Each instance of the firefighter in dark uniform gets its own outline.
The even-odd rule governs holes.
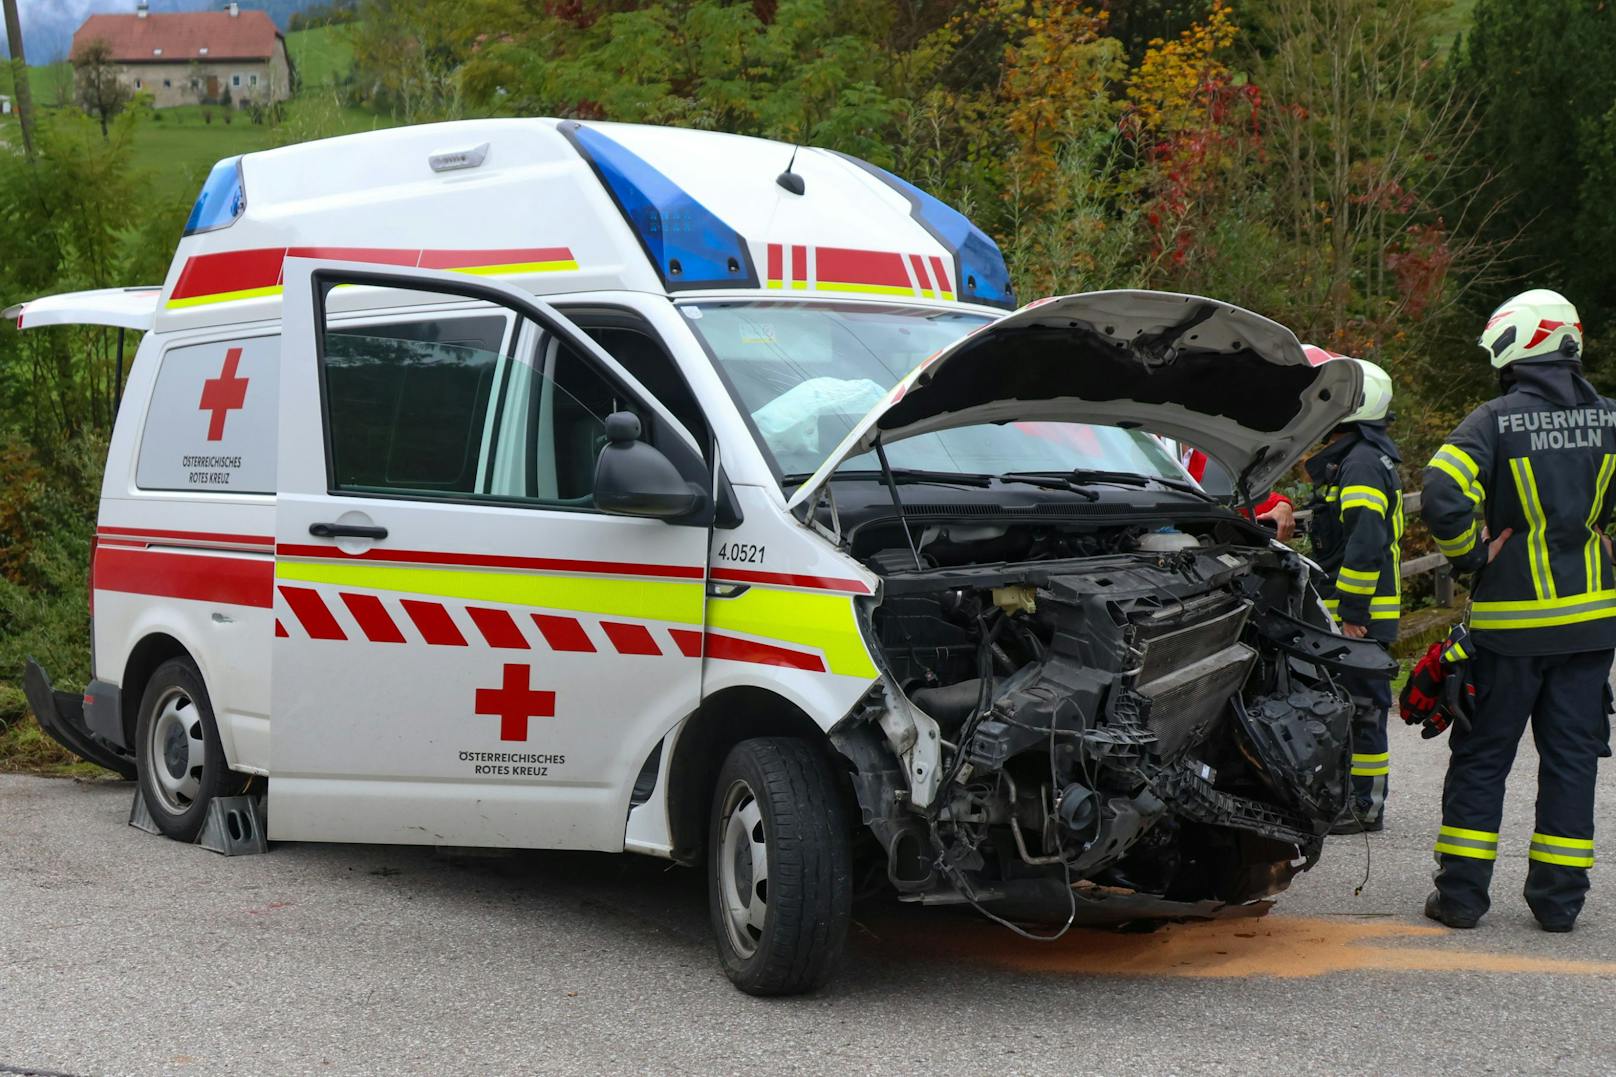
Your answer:
[[[1384,370],[1364,360],[1336,359],[1358,363],[1365,373],[1360,407],[1333,431],[1325,447],[1308,459],[1306,470],[1316,489],[1310,530],[1314,559],[1330,578],[1324,601],[1345,635],[1390,645],[1397,637],[1400,612],[1400,543],[1404,526],[1398,452],[1386,429],[1393,385]],[[1356,704],[1352,725],[1352,802],[1331,833],[1352,833],[1383,830],[1389,774],[1387,717],[1391,702],[1390,679],[1385,677],[1346,676],[1344,685]]]
[[[1604,701],[1616,642],[1616,585],[1605,531],[1612,513],[1611,485],[1616,469],[1616,402],[1603,398],[1581,374],[1581,321],[1571,303],[1552,291],[1533,290],[1507,301],[1492,315],[1479,341],[1500,373],[1503,395],[1476,408],[1435,454],[1424,473],[1423,514],[1440,548],[1460,572],[1479,572],[1471,612],[1476,711],[1469,729],[1453,728],[1436,853],[1436,889],[1426,903],[1426,915],[1454,928],[1472,928],[1489,907],[1488,887],[1498,847],[1505,782],[1529,718],[1540,757],[1535,833],[1531,836],[1525,899],[1544,930],[1571,931],[1584,901],[1594,860],[1593,807],[1597,764],[1610,735]]]

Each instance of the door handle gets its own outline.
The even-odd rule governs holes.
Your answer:
[[[387,538],[389,532],[385,527],[370,525],[359,525],[323,522],[309,524],[309,533],[315,537],[328,538],[356,538],[382,540]]]

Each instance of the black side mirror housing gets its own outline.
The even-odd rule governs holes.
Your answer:
[[[597,459],[593,496],[596,509],[605,513],[663,519],[675,519],[693,514],[706,505],[706,494],[700,487],[685,480],[664,454],[653,445],[640,441],[641,425],[638,417],[629,412],[614,412],[605,419],[606,444]]]

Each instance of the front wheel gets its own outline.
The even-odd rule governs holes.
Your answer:
[[[830,761],[806,741],[787,738],[759,738],[741,742],[731,750],[720,771],[713,801],[709,850],[709,906],[720,957],[727,975],[741,990],[754,995],[786,995],[812,990],[826,981],[840,959],[850,918],[852,884],[846,815]]]
[[[153,674],[143,695],[136,729],[136,760],[139,789],[155,824],[166,836],[182,842],[194,842],[203,825],[209,803],[214,797],[232,795],[240,790],[241,778],[230,770],[219,739],[208,694],[199,671],[188,658],[165,661]]]

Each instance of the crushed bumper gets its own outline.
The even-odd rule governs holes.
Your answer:
[[[136,775],[134,756],[116,735],[121,729],[118,723],[109,720],[117,711],[116,688],[96,682],[84,696],[53,690],[49,677],[33,658],[26,662],[23,679],[24,694],[42,729],[62,746],[82,758],[132,780]],[[99,733],[86,718],[86,702],[91,702],[95,727],[104,730]]]

